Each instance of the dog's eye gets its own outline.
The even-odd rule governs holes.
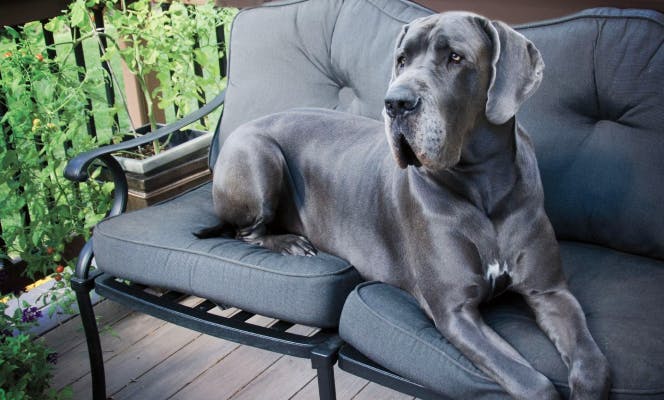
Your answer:
[[[397,67],[398,69],[402,69],[405,66],[406,60],[405,56],[402,55],[397,58]]]
[[[464,58],[460,55],[454,52],[451,52],[449,57],[449,61],[456,64],[460,63],[463,59]]]

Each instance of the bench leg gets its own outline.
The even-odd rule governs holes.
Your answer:
[[[317,379],[318,383],[319,395],[320,400],[336,400],[336,392],[334,374],[333,368],[333,364],[325,368],[317,367]]]
[[[320,400],[336,400],[336,391],[333,366],[336,362],[338,350],[342,343],[341,339],[337,336],[331,338],[327,341],[314,349],[311,354],[312,367],[317,370],[317,378]]]
[[[98,329],[90,296],[90,292],[94,286],[94,280],[90,278],[86,279],[81,279],[72,277],[71,281],[71,285],[76,294],[78,306],[86,337],[90,363],[93,400],[106,400],[105,375],[103,361],[103,357]]]

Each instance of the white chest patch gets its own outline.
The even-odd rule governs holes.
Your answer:
[[[507,271],[508,267],[505,261],[501,267],[500,261],[494,260],[494,262],[488,264],[485,275],[485,278],[490,281],[494,281],[500,276]]]
[[[485,278],[490,286],[490,291],[489,298],[495,297],[507,289],[511,285],[512,281],[508,271],[508,266],[506,262],[501,263],[495,259],[493,263],[488,264],[485,273]]]

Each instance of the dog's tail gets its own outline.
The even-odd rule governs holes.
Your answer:
[[[204,239],[218,237],[234,238],[236,235],[236,230],[231,226],[227,224],[222,222],[214,226],[206,228],[201,229],[192,233],[199,239]]]

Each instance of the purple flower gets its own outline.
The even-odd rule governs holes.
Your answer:
[[[30,323],[36,321],[37,319],[42,317],[42,312],[36,307],[32,306],[32,307],[27,308],[22,311],[22,322],[26,323]]]

